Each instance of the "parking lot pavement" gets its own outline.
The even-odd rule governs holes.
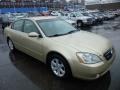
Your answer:
[[[52,76],[45,65],[37,60],[23,53],[18,51],[12,52],[10,52],[7,45],[4,37],[3,36],[1,28],[0,31],[0,90],[120,90],[120,67],[120,25],[120,17],[119,17],[114,20],[106,21],[102,24],[100,25],[89,27],[84,27],[80,29],[87,31],[88,31],[105,36],[106,37],[111,40],[115,48],[116,52],[116,58],[113,65],[112,66],[110,72],[107,73],[107,74],[100,78],[96,80],[90,81],[86,81],[78,79],[73,78],[69,80],[59,80]]]

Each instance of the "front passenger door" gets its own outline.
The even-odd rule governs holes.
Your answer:
[[[43,41],[43,38],[37,37],[29,37],[29,35],[28,34],[32,32],[36,32],[36,33],[40,34],[40,32],[35,24],[32,20],[25,20],[24,23],[23,32],[25,33],[23,35],[24,39],[23,43],[25,50],[26,53],[34,57],[35,58],[40,59],[38,60],[42,59],[43,55],[42,45]]]

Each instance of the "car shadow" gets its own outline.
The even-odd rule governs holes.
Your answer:
[[[111,80],[111,76],[109,71],[107,74],[100,78],[96,80],[89,81],[77,79],[76,78],[72,78],[68,80],[61,80],[57,79],[52,75],[51,74],[48,70],[46,66],[46,65],[35,59],[19,51],[9,52],[10,59],[12,63],[16,68],[17,69],[31,81],[36,85],[42,90],[108,90]]]
[[[76,29],[81,30],[82,30],[91,32],[92,30],[91,31],[92,27],[93,26],[84,26]]]

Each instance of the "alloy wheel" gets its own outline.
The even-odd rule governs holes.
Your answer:
[[[14,50],[14,46],[11,40],[8,40],[8,45],[10,49],[10,50]]]
[[[51,60],[51,68],[54,74],[59,77],[63,77],[65,74],[66,73],[64,64],[63,63],[63,62],[56,58],[55,58]]]
[[[78,24],[78,27],[81,27],[82,23],[80,21]]]

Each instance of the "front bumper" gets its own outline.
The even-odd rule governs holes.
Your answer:
[[[87,21],[85,22],[84,20],[83,24],[86,25],[92,25],[94,22],[94,20],[89,20],[91,21]]]
[[[99,18],[95,20],[97,21],[95,22],[102,22],[103,20]]]
[[[94,23],[92,22],[84,22],[84,25],[92,25]]]
[[[108,61],[106,60],[100,63],[94,64],[88,64],[90,65],[86,64],[82,64],[79,62],[74,62],[74,67],[73,65],[72,72],[73,76],[79,78],[89,80],[93,80],[98,78],[102,76],[107,72],[109,71],[112,64],[115,58],[115,55],[113,55],[113,57]]]

